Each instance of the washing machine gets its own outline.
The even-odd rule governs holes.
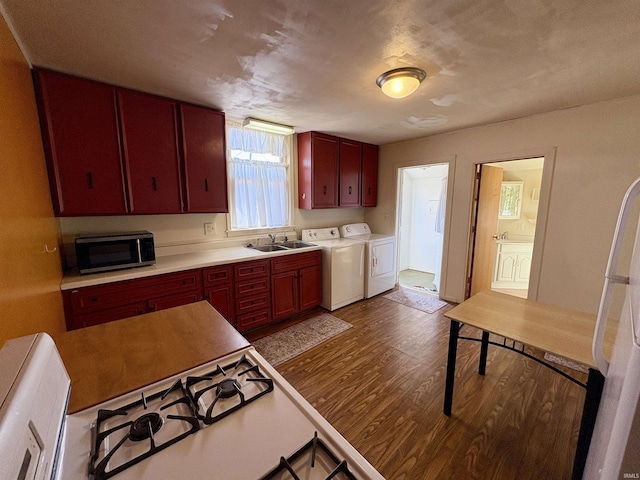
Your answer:
[[[353,224],[343,225],[340,229],[341,234],[344,239],[361,240],[365,242],[365,298],[369,298],[394,288],[396,281],[396,239],[394,235],[378,234],[373,234],[370,229],[367,223],[357,223]]]
[[[361,239],[347,239],[341,237],[338,227],[328,227],[330,228],[308,229],[302,230],[301,241],[312,243],[322,247],[322,299],[321,306],[330,311],[340,308],[364,298],[364,272],[365,242]]]

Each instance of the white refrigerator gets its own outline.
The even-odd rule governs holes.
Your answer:
[[[593,353],[596,364],[605,377],[604,387],[585,468],[583,480],[594,480],[640,479],[640,221],[637,233],[628,277],[616,274],[616,270],[627,223],[633,203],[640,193],[640,178],[627,191],[620,212],[605,276],[605,281],[594,338]],[[626,285],[626,296],[610,362],[603,356],[602,346],[613,288],[617,284]]]

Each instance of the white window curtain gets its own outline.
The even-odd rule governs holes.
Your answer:
[[[234,230],[286,226],[290,225],[289,176],[288,168],[290,155],[289,140],[286,136],[251,130],[230,124],[227,129],[228,151],[228,167],[231,228]]]

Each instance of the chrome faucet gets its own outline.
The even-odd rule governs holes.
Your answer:
[[[503,232],[500,236],[499,236],[501,240],[507,240],[508,238],[508,231]]]
[[[268,234],[268,238],[269,237],[272,244],[275,243],[277,234],[275,233],[273,234]]]

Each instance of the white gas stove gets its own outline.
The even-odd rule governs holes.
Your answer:
[[[152,480],[171,479],[230,479],[247,480],[292,478],[309,479],[384,479],[272,366],[251,347],[80,412],[66,415],[70,381],[52,339],[44,333],[7,342],[0,352],[0,454],[0,478],[26,480],[37,479]]]

